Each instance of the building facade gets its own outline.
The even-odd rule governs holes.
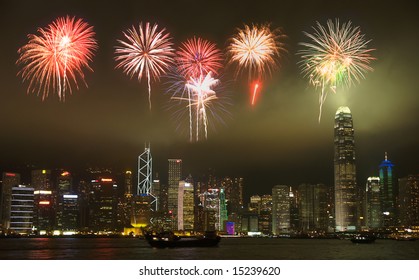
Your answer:
[[[17,233],[19,234],[26,235],[32,232],[33,226],[33,219],[34,197],[34,189],[23,185],[12,187],[11,195],[10,214],[10,219],[7,223],[9,226],[8,230],[13,233]]]
[[[18,186],[20,183],[20,174],[11,172],[4,172],[2,175],[2,183],[0,201],[0,224],[2,225],[2,229],[7,230],[10,226],[10,214],[11,206],[12,192],[12,188]]]
[[[383,224],[384,228],[390,228],[398,225],[398,221],[397,208],[398,204],[397,199],[398,191],[397,187],[395,183],[394,170],[394,166],[390,160],[389,161],[386,152],[384,161],[380,164],[379,168],[380,186],[381,200],[383,215]]]
[[[355,147],[353,121],[351,112],[348,107],[339,107],[335,115],[334,134],[334,164],[335,198],[335,231],[340,232],[353,231],[357,230],[358,220],[358,207],[359,207],[357,194],[359,193],[356,181]]]
[[[365,225],[367,229],[377,230],[381,228],[383,224],[382,225],[382,220],[383,212],[381,207],[380,188],[380,177],[369,177],[367,180],[366,188],[365,205],[365,209],[366,213],[364,214],[365,220]]]
[[[172,216],[174,226],[173,230],[177,230],[177,223],[178,203],[178,197],[179,181],[181,181],[182,171],[182,159],[168,159],[168,201],[167,205],[168,211]]]
[[[291,225],[290,222],[290,196],[291,190],[289,186],[282,185],[278,185],[273,187],[272,192],[272,234],[275,235],[286,234],[290,232]]]

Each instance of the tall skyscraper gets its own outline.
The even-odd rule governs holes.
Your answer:
[[[284,233],[290,233],[290,197],[291,189],[289,186],[281,185],[277,185],[272,188],[272,234],[276,235]]]
[[[381,228],[383,224],[382,223],[382,218],[383,214],[380,196],[380,177],[370,177],[367,179],[366,190],[366,197],[365,201],[366,207],[365,206],[366,213],[364,216],[366,221],[365,222],[366,228],[376,230]]]
[[[90,229],[98,232],[102,232],[115,231],[117,227],[116,219],[117,217],[117,195],[118,187],[114,179],[110,178],[100,177],[91,181],[91,185],[90,206]]]
[[[259,226],[259,231],[263,233],[264,234],[270,234],[272,229],[272,195],[261,195],[261,200],[259,214],[259,219],[258,221],[259,223],[258,228]]]
[[[243,209],[243,178],[234,178],[226,177],[221,180],[221,187],[224,188],[227,205],[228,220],[235,223],[236,228],[240,228],[241,219],[240,216]]]
[[[124,196],[127,198],[129,198],[133,196],[132,182],[132,171],[128,170],[126,171],[125,172],[124,179],[125,191]]]
[[[354,132],[352,116],[350,109],[344,106],[339,107],[335,115],[334,136],[334,167],[335,189],[335,228],[337,232],[356,231],[358,222],[357,219],[358,203],[357,194],[359,193],[356,182],[355,149]]]
[[[177,215],[178,219],[178,230],[194,230],[194,188],[192,183],[187,181],[179,181],[178,198],[178,211]]]
[[[383,224],[385,228],[388,228],[397,225],[397,196],[398,194],[397,187],[395,183],[395,178],[393,172],[394,165],[388,159],[386,152],[384,161],[380,164],[379,169],[381,199],[383,214]]]
[[[65,232],[70,232],[75,233],[79,228],[80,213],[79,206],[79,198],[77,194],[73,191],[72,180],[71,174],[67,171],[62,171],[58,177],[57,183],[56,208],[56,229]]]
[[[182,159],[168,159],[168,211],[172,214],[173,222],[174,229],[177,229],[177,217],[176,217],[178,210],[178,197],[179,181],[181,181],[182,171]]]
[[[8,229],[10,226],[10,216],[12,193],[12,188],[18,186],[20,183],[20,174],[16,173],[8,172],[4,172],[2,176],[2,182],[0,206],[0,224],[2,224],[3,229]]]

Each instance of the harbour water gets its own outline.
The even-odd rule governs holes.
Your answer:
[[[0,242],[0,259],[17,260],[135,260],[180,260],[185,259],[208,260],[419,260],[419,241],[411,241],[379,240],[372,244],[354,244],[348,240],[326,239],[287,239],[265,238],[223,238],[219,246],[211,248],[176,248],[158,249],[152,248],[143,240],[134,238],[9,238],[2,238]]]

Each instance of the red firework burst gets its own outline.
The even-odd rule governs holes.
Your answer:
[[[217,48],[215,44],[203,39],[194,37],[195,38],[189,39],[185,42],[183,42],[180,48],[177,52],[176,60],[178,69],[181,75],[182,75],[188,79],[191,77],[198,77],[202,75],[204,76],[210,72],[217,74],[222,66],[222,62],[223,60],[221,51]]]
[[[67,90],[72,94],[72,85],[78,89],[78,80],[81,80],[87,86],[84,76],[83,68],[93,71],[89,65],[97,48],[97,43],[94,37],[93,27],[82,20],[67,16],[67,17],[58,18],[46,27],[37,29],[40,35],[28,34],[28,43],[18,50],[19,58],[16,63],[24,65],[17,75],[22,75],[23,81],[29,81],[28,92],[42,92],[42,101],[46,98],[51,90],[57,91],[60,100],[65,102],[65,94]]]

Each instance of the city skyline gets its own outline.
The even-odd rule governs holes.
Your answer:
[[[187,1],[175,3],[132,3],[127,1],[116,7],[106,4],[57,1],[44,3],[1,3],[2,32],[10,39],[2,44],[0,74],[2,78],[0,121],[3,136],[0,141],[1,160],[0,172],[27,164],[34,164],[40,168],[64,167],[81,169],[88,165],[107,166],[135,170],[137,157],[143,151],[145,142],[150,141],[153,155],[153,167],[164,174],[168,158],[182,158],[183,175],[205,173],[210,168],[215,168],[216,174],[245,177],[247,193],[266,194],[276,184],[324,183],[329,186],[333,184],[333,128],[334,114],[339,106],[349,106],[356,129],[357,179],[358,185],[364,185],[368,177],[377,176],[385,151],[394,165],[397,178],[419,173],[417,138],[416,131],[418,115],[416,96],[415,73],[418,57],[411,55],[418,46],[418,39],[410,34],[410,29],[418,26],[414,1],[402,1],[396,6],[377,9],[374,3],[353,2],[347,3],[305,3],[306,9],[300,10],[300,4],[285,3],[280,7],[273,1],[265,1],[252,8],[234,1],[228,4],[215,3],[198,13],[193,13],[194,5],[188,5]],[[206,141],[188,144],[188,135],[176,130],[171,111],[167,109],[169,97],[165,92],[164,82],[153,83],[152,97],[153,109],[149,111],[146,84],[129,79],[115,69],[113,58],[114,45],[124,29],[145,20],[162,24],[174,35],[176,47],[183,41],[196,35],[212,41],[224,51],[227,39],[243,24],[270,22],[273,27],[281,27],[287,36],[286,45],[289,53],[281,61],[281,67],[264,81],[259,101],[254,108],[249,105],[248,81],[243,77],[231,81],[227,92],[233,104],[229,109],[231,114],[224,119],[225,125],[216,124],[217,131],[210,130]],[[32,94],[26,95],[26,86],[17,75],[17,51],[27,40],[26,36],[60,16],[79,16],[94,26],[99,48],[92,65],[94,72],[85,74],[89,88],[82,86],[66,98],[66,104],[53,97],[44,101]],[[303,31],[310,32],[317,21],[323,24],[330,18],[353,22],[369,38],[377,60],[372,63],[374,71],[366,74],[366,81],[335,94],[330,94],[323,107],[322,122],[318,124],[318,92],[308,84],[297,65],[298,43],[304,40]],[[226,76],[231,75],[232,69],[226,68]],[[389,22],[388,18],[402,19]]]

